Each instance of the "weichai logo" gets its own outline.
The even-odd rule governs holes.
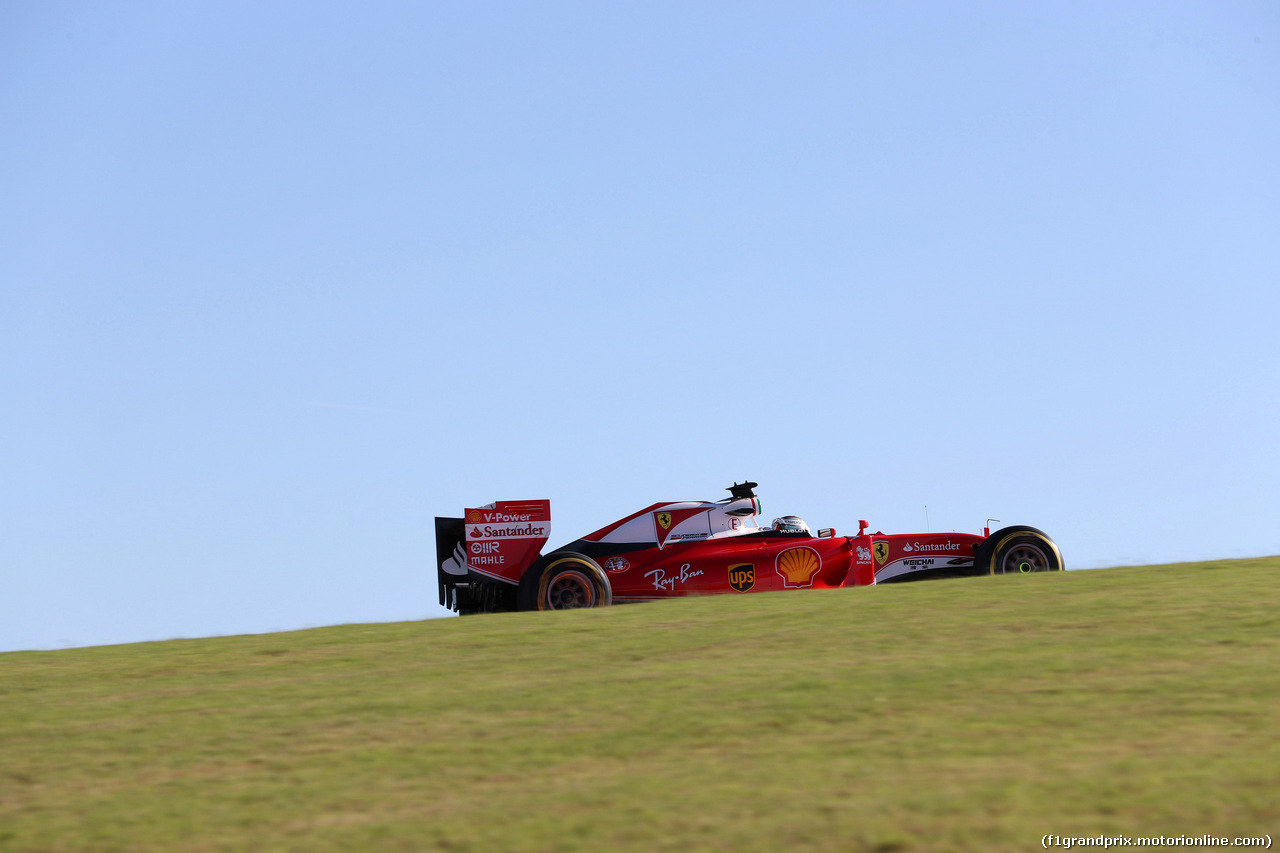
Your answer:
[[[748,592],[753,588],[756,578],[754,565],[747,563],[731,565],[728,569],[728,582],[733,589],[739,592]]]

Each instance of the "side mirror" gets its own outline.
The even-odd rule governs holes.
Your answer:
[[[858,536],[862,536],[865,532],[869,526],[869,522],[865,520],[859,520],[859,525]]]

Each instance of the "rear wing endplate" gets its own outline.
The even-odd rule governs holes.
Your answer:
[[[486,506],[465,509],[463,517],[436,517],[435,522],[438,582],[441,605],[459,611],[461,591],[470,591],[472,584],[494,583],[516,586],[525,572],[538,558],[551,532],[550,500],[527,500],[523,501],[498,501]]]

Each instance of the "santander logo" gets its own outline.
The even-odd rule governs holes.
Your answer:
[[[959,551],[962,546],[958,543],[949,540],[942,543],[903,543],[901,550],[905,553],[920,552],[944,552]]]

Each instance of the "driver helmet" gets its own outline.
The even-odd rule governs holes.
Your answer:
[[[790,533],[797,533],[810,534],[810,529],[804,520],[796,516],[786,516],[774,519],[772,526],[775,531]]]

